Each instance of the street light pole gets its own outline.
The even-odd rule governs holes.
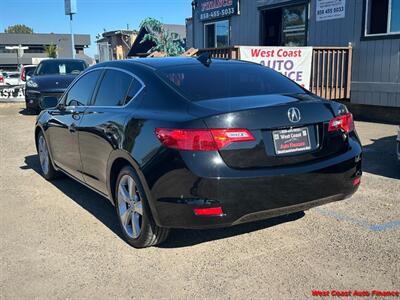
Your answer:
[[[76,14],[77,12],[76,0],[64,0],[65,2],[65,15],[69,15],[70,21],[70,28],[72,53],[72,58],[75,58],[75,45],[73,31],[73,14]]]
[[[192,47],[195,48],[195,19],[196,9],[198,4],[196,0],[193,0],[191,4],[192,6]]]
[[[72,58],[75,58],[75,45],[73,31],[73,15],[72,13],[68,16],[70,16],[70,28],[71,40],[72,54]]]

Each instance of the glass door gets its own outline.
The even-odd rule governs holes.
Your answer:
[[[306,46],[306,5],[299,5],[297,6],[283,7],[282,14],[282,46]]]

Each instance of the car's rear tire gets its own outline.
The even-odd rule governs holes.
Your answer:
[[[152,217],[144,191],[139,179],[132,167],[126,165],[120,172],[116,181],[115,192],[115,206],[120,226],[123,234],[127,242],[135,248],[143,248],[153,246],[161,243],[167,239],[169,233],[169,229],[160,227],[156,225]]]
[[[48,147],[46,140],[42,131],[40,131],[37,137],[37,147],[39,159],[43,177],[48,180],[51,180],[57,177],[58,173],[54,168],[49,154]]]
[[[38,108],[34,108],[27,105],[26,106],[26,112],[29,114],[34,115],[38,115],[40,112]]]

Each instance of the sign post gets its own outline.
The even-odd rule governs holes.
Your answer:
[[[6,46],[5,49],[10,50],[16,50],[17,58],[17,69],[19,66],[19,58],[23,58],[22,57],[24,53],[24,50],[26,50],[30,48],[25,46],[24,47],[21,45],[18,46]]]
[[[73,31],[73,14],[75,14],[77,13],[77,9],[76,0],[65,0],[65,15],[69,15],[70,19],[70,28],[71,40],[72,54],[72,58],[75,58],[75,47]]]

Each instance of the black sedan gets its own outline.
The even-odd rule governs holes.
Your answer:
[[[355,130],[352,116],[343,104],[323,100],[308,92],[277,72],[259,65],[237,61],[209,60],[190,58],[167,58],[118,61],[103,63],[90,68],[77,78],[56,105],[56,98],[45,98],[44,105],[49,108],[39,115],[35,130],[35,138],[44,177],[51,180],[61,171],[106,197],[114,204],[123,233],[129,243],[135,247],[147,247],[166,240],[170,228],[212,228],[228,226],[304,210],[322,204],[347,198],[356,191],[360,183],[362,149]]]
[[[87,68],[87,65],[85,61],[77,59],[49,59],[41,62],[36,68],[30,79],[26,82],[25,99],[27,109],[37,111],[41,111],[41,100],[45,97],[61,97],[66,89],[71,83],[83,70]]]

